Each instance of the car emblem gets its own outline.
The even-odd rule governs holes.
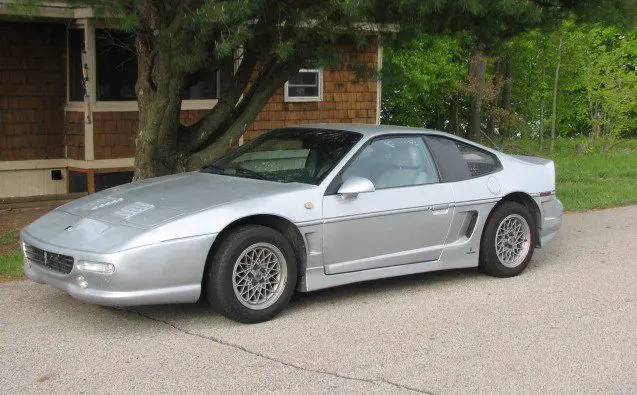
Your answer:
[[[118,216],[127,220],[137,215],[152,209],[154,209],[154,205],[142,202],[135,202],[121,208],[113,213],[113,215]]]
[[[48,260],[48,253],[45,251],[44,250],[43,257],[43,261],[44,265],[46,265]]]
[[[123,201],[123,197],[107,196],[108,197],[101,198],[91,202],[83,206],[87,210],[93,211],[109,206],[119,203]]]

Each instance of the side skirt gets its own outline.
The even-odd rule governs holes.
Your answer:
[[[461,214],[467,211],[477,212],[473,231],[470,235],[466,235],[465,216],[459,215],[455,216],[451,226],[446,245],[439,259],[434,261],[419,262],[337,274],[326,274],[321,258],[320,249],[310,249],[308,256],[308,266],[297,287],[297,291],[306,292],[359,282],[443,270],[477,267],[479,263],[479,251],[481,235],[486,221],[496,202],[491,201],[472,205],[465,205],[463,210],[458,210],[456,214]]]
[[[339,274],[325,274],[324,267],[320,267],[308,268],[302,281],[298,286],[298,290],[302,292],[306,292],[348,284],[384,278],[395,277],[441,270],[467,268],[478,266],[478,255],[475,249],[468,253],[466,243],[461,244],[444,252],[439,260],[392,266]]]

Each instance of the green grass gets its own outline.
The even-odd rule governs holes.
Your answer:
[[[4,246],[9,245],[15,241],[18,237],[19,230],[15,229],[10,229],[0,234],[0,247]]]
[[[24,276],[23,269],[23,259],[21,251],[16,251],[8,253],[0,254],[0,278],[18,278]]]
[[[18,229],[9,229],[0,234],[0,251],[6,251],[1,253],[0,254],[0,278],[6,278],[23,277],[23,261],[22,254],[16,241],[18,238]]]
[[[599,141],[593,144],[588,139],[558,139],[553,154],[549,152],[547,141],[541,150],[538,141],[530,140],[509,140],[500,145],[500,149],[506,152],[545,157],[553,159],[556,165],[557,195],[564,205],[566,210],[573,211],[604,208],[632,204],[637,204],[637,139],[616,141],[611,142],[606,140]]]
[[[612,152],[578,157],[559,156],[554,158],[557,171],[557,195],[563,202],[567,210],[581,210],[603,208],[637,203],[637,152]]]

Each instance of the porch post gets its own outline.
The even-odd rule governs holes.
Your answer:
[[[86,73],[85,78],[89,78],[86,82],[86,95],[84,101],[84,127],[85,161],[91,161],[95,159],[94,148],[93,109],[96,103],[96,57],[95,28],[94,19],[84,19],[83,23],[85,27],[85,59],[82,59],[86,69]]]

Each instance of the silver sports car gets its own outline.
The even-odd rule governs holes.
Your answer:
[[[81,301],[113,306],[195,302],[204,295],[221,314],[243,323],[268,320],[284,309],[296,289],[303,292],[374,279],[455,268],[479,267],[487,274],[500,277],[516,276],[526,268],[535,249],[554,239],[562,222],[563,207],[555,194],[555,169],[553,161],[534,157],[510,156],[443,132],[387,126],[321,124],[278,129],[261,136],[201,170],[136,182],[106,190],[61,206],[23,229],[20,236],[25,257],[24,271],[30,279],[60,288]]]

